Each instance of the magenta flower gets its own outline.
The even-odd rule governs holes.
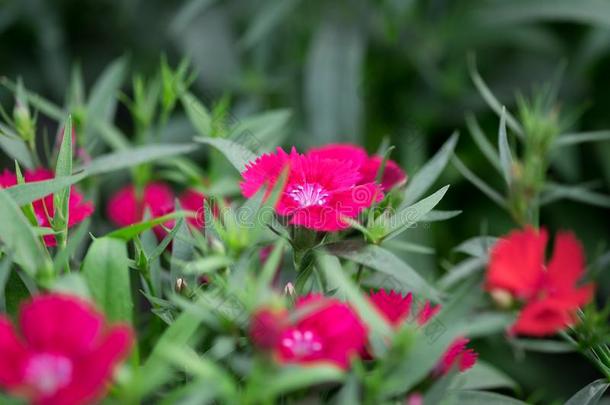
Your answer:
[[[127,226],[139,222],[144,218],[144,213],[147,209],[153,219],[170,213],[174,211],[174,195],[170,187],[164,183],[160,182],[153,182],[146,185],[141,196],[136,196],[136,191],[134,185],[128,185],[117,192],[110,200],[107,207],[108,216],[117,226]],[[160,226],[156,226],[153,230],[160,240],[166,235],[166,231]],[[168,228],[172,228],[175,221],[171,220],[162,224]]]
[[[412,302],[413,300],[411,292],[405,295],[393,290],[388,293],[384,290],[380,290],[376,293],[370,292],[370,299],[379,311],[394,327],[398,328],[404,322],[410,320],[416,320],[419,326],[424,325],[432,319],[440,309],[440,306],[432,306],[428,300],[419,308],[413,308]],[[475,365],[478,355],[475,351],[467,347],[468,339],[461,337],[454,340],[445,352],[436,367],[434,373],[438,375],[447,373],[452,367],[457,366],[460,371],[464,371]]]
[[[183,210],[193,212],[197,214],[196,217],[189,217],[187,220],[190,225],[196,228],[200,228],[205,226],[204,204],[205,198],[206,198],[204,194],[194,189],[188,189],[183,192],[179,198],[180,204]]]
[[[84,201],[84,196],[78,192],[73,185],[70,194],[68,212],[69,212],[68,227],[72,227],[92,215],[94,208],[93,202],[88,201]],[[51,220],[54,214],[54,208],[53,195],[51,194],[41,199],[34,201],[32,204],[39,226],[44,227],[51,227]],[[48,169],[42,168],[24,171],[24,179],[26,183],[54,179],[54,173]],[[5,170],[0,177],[0,187],[5,188],[13,186],[17,184],[17,178],[15,174],[9,170]],[[54,235],[45,235],[43,238],[46,245],[51,247],[56,245],[56,240]]]
[[[242,174],[243,180],[240,184],[243,195],[250,198],[266,185],[271,191],[285,167],[289,170],[287,183],[275,208],[277,213],[289,218],[289,223],[318,231],[338,231],[346,228],[350,225],[343,218],[355,218],[365,209],[383,198],[383,193],[378,185],[373,182],[361,184],[361,176],[357,168],[352,162],[315,156],[298,154],[294,148],[289,155],[279,147],[276,152],[263,155],[248,164],[246,169]]]
[[[13,394],[27,398],[34,404],[45,405],[75,405],[91,403],[103,395],[115,367],[126,357],[133,342],[132,330],[126,326],[107,326],[104,317],[87,303],[78,298],[60,294],[49,294],[36,297],[22,307],[19,318],[20,333],[15,330],[8,318],[0,315],[0,387]]]
[[[313,148],[308,151],[306,155],[335,159],[352,162],[353,165],[358,168],[361,175],[360,185],[371,182],[375,182],[383,160],[381,156],[375,155],[369,156],[363,148],[357,145],[347,144],[330,144],[319,148]],[[394,160],[388,159],[385,166],[381,181],[381,186],[384,192],[389,192],[393,187],[398,187],[405,184],[407,180],[407,175]]]
[[[286,313],[276,311],[262,310],[254,316],[251,326],[251,335],[254,342],[261,348],[271,348],[278,361],[282,363],[291,363],[306,364],[324,362],[333,364],[343,369],[347,369],[351,358],[360,354],[364,349],[367,339],[367,331],[366,327],[349,305],[336,299],[328,298],[316,294],[312,294],[298,299],[294,308],[297,318],[301,312],[301,317],[290,323]]]

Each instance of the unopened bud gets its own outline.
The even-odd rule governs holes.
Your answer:
[[[295,289],[292,283],[290,282],[288,282],[284,288],[284,293],[286,296],[293,297],[295,294]]]
[[[187,291],[188,287],[187,283],[184,278],[178,278],[175,283],[175,291],[178,293],[182,293]]]
[[[13,117],[16,130],[21,137],[27,142],[34,138],[35,134],[35,125],[33,121],[28,108],[27,105],[17,102],[13,111]]]
[[[507,290],[499,289],[494,289],[490,294],[493,300],[500,308],[507,309],[511,307],[513,303],[513,298],[511,294]]]

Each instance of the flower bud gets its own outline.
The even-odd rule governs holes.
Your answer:
[[[507,309],[511,307],[513,303],[513,298],[511,294],[507,290],[501,289],[495,289],[490,292],[490,294],[493,300],[500,308]]]

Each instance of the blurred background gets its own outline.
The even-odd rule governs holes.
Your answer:
[[[303,147],[331,142],[358,142],[374,153],[385,138],[396,147],[391,157],[413,174],[457,129],[461,134],[455,153],[475,173],[497,190],[504,191],[501,177],[491,169],[466,127],[467,117],[475,117],[494,145],[500,121],[481,96],[471,78],[475,57],[478,71],[498,100],[518,117],[517,99],[534,95],[551,82],[559,92],[551,110],[560,117],[562,134],[610,129],[610,7],[610,2],[595,0],[452,1],[448,0],[231,0],[126,0],[0,0],[0,75],[14,80],[21,76],[26,87],[62,105],[73,73],[81,71],[87,91],[106,67],[119,57],[127,57],[129,72],[150,76],[157,72],[162,55],[175,67],[186,57],[197,74],[191,89],[210,108],[221,99],[230,99],[232,114],[237,118],[272,109],[288,109],[292,113],[286,137],[270,143]],[[510,217],[476,189],[450,164],[438,184],[452,184],[441,208],[463,210],[462,214],[452,220],[413,230],[411,238],[437,248],[438,256],[413,257],[410,261],[434,273],[461,258],[451,249],[468,237],[484,234],[498,236],[515,226]],[[523,389],[517,395],[533,402],[548,403],[565,398],[596,377],[595,371],[576,356],[519,354],[500,341],[478,341],[482,356],[519,380]],[[600,259],[606,267],[610,224],[608,200],[600,200],[596,207],[578,203],[578,190],[572,196],[544,207],[541,223],[552,229],[573,229],[585,243],[590,263]],[[610,141],[563,147],[551,166],[550,179],[565,184],[588,184],[601,194],[610,194]],[[193,132],[184,116],[176,115],[171,118],[176,134]],[[127,108],[120,104],[116,113],[118,126],[129,126]],[[5,88],[0,89],[0,102],[10,111],[14,96]],[[608,296],[608,283],[600,283],[600,296]],[[127,79],[121,90],[130,96],[132,87]]]

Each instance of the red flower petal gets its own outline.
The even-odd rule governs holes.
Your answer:
[[[524,230],[511,232],[507,237],[500,239],[492,249],[485,287],[489,291],[497,289],[506,290],[518,297],[527,299],[533,296],[541,286],[546,244],[548,239],[547,232],[543,229],[539,230],[529,227]]]
[[[575,321],[572,310],[564,302],[549,298],[528,303],[521,311],[516,322],[511,329],[511,333],[540,337],[552,335],[564,329]]]

